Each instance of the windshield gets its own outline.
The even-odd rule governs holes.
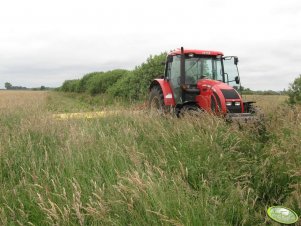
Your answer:
[[[220,57],[216,58],[217,57],[211,57],[195,56],[193,57],[187,57],[185,60],[185,75],[186,79],[185,83],[188,84],[196,84],[199,79],[205,79],[203,78],[216,80],[223,81],[223,77],[221,59]]]

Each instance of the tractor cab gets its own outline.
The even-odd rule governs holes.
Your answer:
[[[189,50],[185,50],[182,54],[178,51],[173,52],[168,55],[165,70],[165,74],[164,79],[169,81],[171,88],[173,92],[174,98],[176,104],[182,104],[186,102],[195,101],[195,97],[200,94],[200,90],[198,88],[198,82],[205,80],[213,80],[228,84],[230,86],[238,90],[240,86],[239,76],[237,67],[238,59],[237,57],[223,57],[222,52],[211,51]]]

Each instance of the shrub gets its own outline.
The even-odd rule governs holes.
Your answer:
[[[82,79],[80,79],[79,86],[79,90],[77,91],[81,92],[85,92],[87,91],[89,86],[90,86],[90,81],[93,80],[94,77],[99,76],[104,73],[102,72],[94,72],[84,75]]]
[[[301,74],[296,78],[293,83],[291,83],[288,91],[289,99],[290,100],[288,100],[290,104],[301,104]]]
[[[61,88],[61,91],[68,92],[78,92],[79,88],[79,86],[80,80],[76,79],[77,80],[66,80],[63,84]]]
[[[112,71],[104,72],[95,72],[87,74],[80,80],[66,80],[61,87],[61,91],[70,92],[86,92],[92,95],[107,93],[110,97],[120,97],[128,99],[138,99],[146,96],[148,89],[148,87],[153,79],[161,76],[164,72],[164,65],[161,63],[164,62],[166,58],[167,53],[161,53],[160,55],[150,56],[145,62],[138,66],[132,71],[117,69]]]
[[[107,89],[111,87],[114,84],[121,78],[129,72],[126,70],[117,69],[117,70],[110,71],[105,73],[99,73],[95,74],[92,76],[90,78],[87,82],[87,87],[86,91],[87,91],[92,95],[105,93]]]
[[[147,93],[148,87],[153,79],[159,77],[163,74],[164,70],[164,65],[161,64],[164,62],[166,57],[166,53],[162,53],[162,54],[149,57],[146,62],[135,68],[132,72],[128,74],[117,82],[111,87],[108,90],[108,94],[115,96],[124,97],[128,99],[135,99],[143,97]]]

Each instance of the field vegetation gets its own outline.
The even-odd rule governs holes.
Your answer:
[[[267,207],[273,205],[284,205],[293,209],[301,215],[301,108],[288,106],[285,102],[286,96],[268,96],[246,97],[256,99],[266,115],[265,130],[259,133],[257,129],[250,125],[239,126],[227,123],[221,119],[207,115],[197,118],[187,117],[180,119],[171,116],[163,117],[147,114],[132,114],[130,109],[137,107],[132,105],[126,112],[96,119],[55,120],[52,113],[99,110],[100,106],[108,100],[88,101],[61,92],[10,92],[0,91],[0,181],[0,225],[218,225],[273,225],[266,215]],[[123,104],[113,103],[112,108],[123,108]]]

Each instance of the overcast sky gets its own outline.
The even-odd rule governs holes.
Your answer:
[[[225,55],[236,55],[240,58],[239,66],[242,85],[257,90],[284,90],[301,72],[301,0],[250,0],[246,1],[240,0],[152,0],[146,1],[140,0],[109,0],[105,1],[95,0],[10,0],[0,2],[0,88],[4,87],[4,82],[9,82],[14,85],[30,87],[46,86],[55,87],[60,86],[64,80],[79,78],[86,73],[94,71],[104,71],[118,68],[131,69],[145,61],[150,54],[154,55],[180,47],[188,48],[223,51]]]

